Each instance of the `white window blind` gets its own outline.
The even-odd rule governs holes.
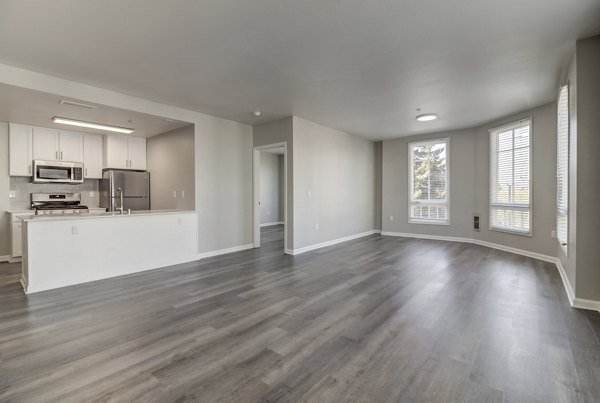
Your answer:
[[[530,175],[531,157],[531,141],[530,137],[531,119],[526,119],[504,126],[490,130],[490,229],[526,234],[531,234],[531,179]]]
[[[569,103],[569,91],[568,84],[560,88],[558,103],[557,120],[557,232],[556,232],[559,243],[566,249],[568,241],[568,201],[569,193],[568,189],[569,183]]]
[[[409,143],[409,223],[449,224],[449,209],[448,205],[449,185],[448,163],[449,139],[443,139],[437,140]]]

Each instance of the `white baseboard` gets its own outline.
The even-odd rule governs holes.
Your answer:
[[[265,227],[277,225],[282,225],[285,223],[282,221],[278,222],[276,222],[264,223],[260,224],[260,227]]]
[[[241,251],[254,248],[254,244],[245,244],[247,245],[242,245],[223,249],[212,251],[199,253],[197,256],[196,260],[199,260],[215,256],[227,254]]]
[[[0,262],[5,262],[9,261],[10,257],[10,255],[0,255]]]
[[[551,256],[493,243],[472,238],[454,237],[441,236],[417,234],[382,231],[382,236],[391,236],[413,238],[448,241],[461,242],[475,244],[491,248],[525,256],[556,264],[558,270],[570,304],[572,307],[576,308],[600,311],[600,301],[591,300],[576,298],[563,266],[558,258]]]
[[[311,245],[304,247],[296,249],[286,249],[285,252],[286,254],[295,255],[330,246],[344,242],[363,237],[375,234],[381,233],[381,230],[373,230],[361,233],[320,243]]]

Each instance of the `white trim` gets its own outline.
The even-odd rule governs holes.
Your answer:
[[[195,260],[199,260],[215,256],[217,256],[237,252],[245,250],[251,249],[255,246],[251,243],[252,244],[241,245],[223,249],[200,253],[197,255]]]
[[[10,263],[17,263],[22,262],[22,257],[20,256],[16,256],[18,257],[9,257],[9,259],[7,261]]]
[[[283,225],[284,223],[284,221],[279,221],[279,222],[261,223],[260,226],[261,228],[264,227],[272,226],[277,225]]]
[[[287,249],[288,243],[288,233],[290,230],[288,223],[288,149],[287,141],[284,142],[274,143],[266,145],[258,146],[253,147],[253,247],[257,248],[260,247],[260,229],[262,226],[260,222],[260,152],[263,151],[283,147],[284,151],[284,173],[284,198],[283,202],[284,214],[284,253],[289,254]]]
[[[570,305],[575,308],[600,311],[600,301],[576,298],[563,266],[559,258],[534,252],[523,250],[481,240],[470,238],[442,236],[382,231],[381,236],[387,236],[437,240],[470,243],[529,257],[555,264],[556,265],[568,298]]]
[[[556,262],[555,262],[557,267],[567,295],[569,302],[571,306],[574,306],[575,295],[567,275],[565,270],[560,260],[561,259],[556,258]]]
[[[332,240],[296,249],[286,249],[286,253],[292,255],[296,255],[337,244],[355,239],[375,234],[381,233],[381,230],[373,230],[365,232],[356,234],[345,237]]]
[[[10,257],[10,255],[0,255],[0,262],[5,262],[9,261]]]

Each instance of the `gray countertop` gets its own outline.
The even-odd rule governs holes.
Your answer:
[[[139,216],[146,216],[166,214],[172,214],[195,213],[193,210],[143,210],[141,211],[131,211],[131,213],[109,212],[94,214],[85,213],[83,214],[49,215],[30,215],[18,217],[23,221],[29,222],[30,221],[44,221],[67,220],[92,219],[111,218]]]

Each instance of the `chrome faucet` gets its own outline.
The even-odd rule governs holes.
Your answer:
[[[123,189],[119,187],[116,190],[118,196],[120,200],[120,207],[117,207],[116,210],[120,210],[121,214],[124,214],[124,208],[123,193]]]

